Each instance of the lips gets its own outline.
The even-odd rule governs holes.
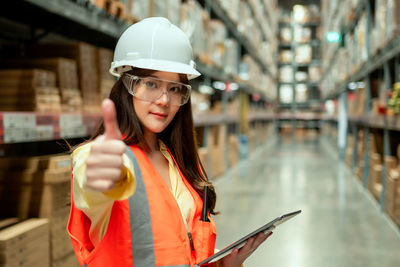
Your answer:
[[[152,112],[150,112],[150,114],[155,115],[157,117],[162,118],[166,118],[167,116],[167,114]]]

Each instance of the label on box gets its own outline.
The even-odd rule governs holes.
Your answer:
[[[35,141],[36,139],[36,133],[35,129],[31,128],[5,128],[4,131],[4,143],[26,142],[31,141]]]
[[[11,128],[32,128],[32,129],[36,127],[36,118],[35,114],[28,114],[8,113],[10,114],[5,113],[3,116],[3,125],[4,129]]]
[[[54,129],[53,125],[38,125],[36,128],[36,134],[37,140],[50,140],[54,139]]]
[[[64,128],[60,128],[60,137],[63,138],[69,138],[80,137],[84,137],[88,135],[86,126],[82,125],[80,125],[80,126]]]
[[[59,123],[60,129],[65,128],[71,128],[77,126],[82,126],[83,124],[82,115],[76,114],[61,114],[59,119]]]

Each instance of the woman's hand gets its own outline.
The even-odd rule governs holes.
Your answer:
[[[88,157],[86,161],[86,187],[95,191],[106,192],[114,188],[116,182],[121,179],[121,172],[123,165],[123,155],[126,149],[126,144],[121,139],[121,134],[116,117],[116,112],[114,103],[110,99],[105,99],[102,104],[102,111],[105,129],[105,133],[99,136],[94,140]]]
[[[221,260],[221,266],[224,267],[241,267],[244,262],[258,247],[261,244],[270,236],[272,235],[272,232],[265,234],[264,233],[260,233],[255,237],[250,238],[247,242],[243,247],[239,249],[235,249],[228,255]]]

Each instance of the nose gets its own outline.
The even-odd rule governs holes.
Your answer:
[[[156,103],[162,105],[168,106],[170,101],[170,98],[168,94],[168,91],[162,91],[162,93],[157,99]]]

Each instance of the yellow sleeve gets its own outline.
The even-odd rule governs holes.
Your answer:
[[[98,192],[89,189],[85,187],[86,179],[86,160],[90,153],[91,143],[88,143],[78,148],[72,153],[73,177],[73,191],[74,203],[76,207],[84,212],[88,216],[91,221],[91,227],[89,231],[89,235],[91,240],[94,245],[98,244],[106,232],[113,204],[115,200],[120,200],[125,199],[134,194],[136,186],[136,182],[134,178],[133,166],[128,157],[124,154],[123,158],[124,164],[120,182],[118,182],[114,188],[106,193]]]

